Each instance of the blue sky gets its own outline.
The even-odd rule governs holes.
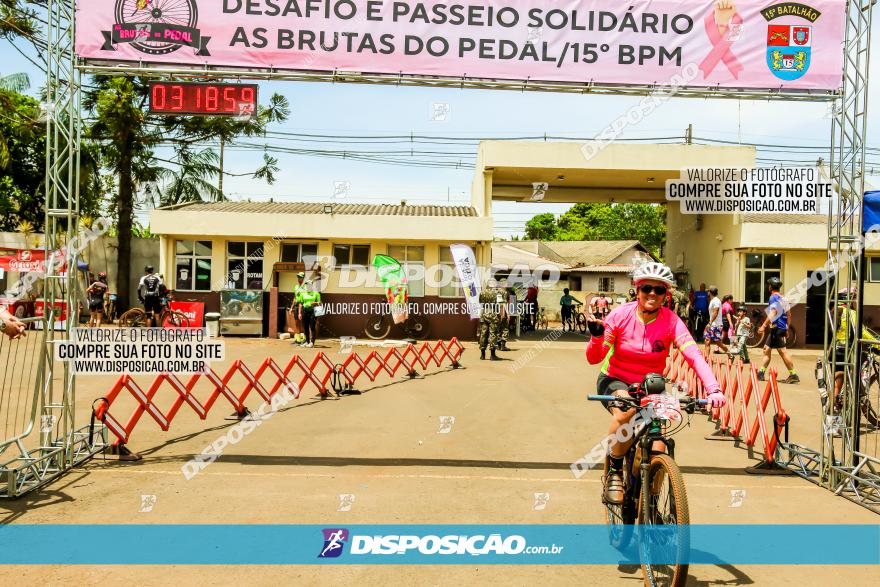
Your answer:
[[[375,134],[413,134],[493,138],[542,134],[592,137],[640,98],[476,90],[462,90],[293,82],[261,82],[261,100],[264,104],[272,92],[286,95],[293,109],[289,120],[271,130],[293,133],[332,135]],[[337,181],[351,184],[345,201],[450,203],[467,204],[473,171],[397,166],[292,154],[276,154],[281,170],[274,185],[244,177],[227,177],[224,190],[231,199],[274,199],[278,201],[326,201],[332,198]],[[828,145],[831,125],[827,104],[724,100],[672,99],[642,122],[625,130],[624,138],[681,136],[690,123],[697,137],[759,143],[777,143],[787,145]],[[563,212],[569,205],[510,203],[496,203],[493,210],[499,237],[521,233],[526,220],[539,212]],[[35,95],[46,76],[4,42],[0,41],[3,58],[2,74],[24,71],[30,75]],[[262,161],[261,153],[230,150],[226,155],[226,170],[235,173],[252,172]],[[298,148],[365,149],[408,149],[407,144],[390,146],[360,145],[342,140],[332,143],[283,142]],[[472,162],[477,146],[470,144],[443,148],[462,153],[461,160]],[[431,114],[435,103],[449,104],[447,121],[433,121]],[[873,59],[874,84],[870,97],[880,97],[879,59]],[[880,145],[873,137],[879,128],[876,116],[869,120],[868,146]],[[780,152],[779,159],[804,159],[808,157]],[[880,35],[874,35],[874,53],[879,49]],[[413,145],[418,149],[442,149],[431,145]],[[880,154],[873,158],[880,172]],[[138,217],[145,222],[145,212]]]

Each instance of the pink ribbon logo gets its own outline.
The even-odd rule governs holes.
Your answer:
[[[735,56],[731,50],[732,41],[721,34],[715,21],[714,12],[710,10],[704,20],[705,29],[713,48],[698,67],[703,73],[705,80],[713,70],[721,60],[736,80],[744,68]],[[735,13],[732,17],[729,25],[741,25],[743,21],[739,13]]]

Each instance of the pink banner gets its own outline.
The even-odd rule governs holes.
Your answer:
[[[334,71],[509,80],[608,84],[698,86],[784,90],[836,90],[841,86],[845,0],[806,0],[799,2],[740,0],[563,0],[472,0],[464,4],[382,0],[77,0],[76,53],[89,61],[193,65],[252,69]]]
[[[189,327],[194,328],[202,328],[204,325],[204,303],[200,302],[187,302],[171,301],[168,306],[173,310],[180,311],[186,315],[189,323]]]

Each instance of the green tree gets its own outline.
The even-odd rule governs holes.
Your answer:
[[[216,201],[222,198],[222,191],[210,181],[216,176],[221,175],[217,166],[219,156],[211,149],[206,148],[199,151],[193,151],[186,145],[180,145],[176,150],[176,168],[162,170],[161,177],[165,185],[161,193],[160,205],[164,206],[189,202],[208,200]]]
[[[286,121],[291,113],[288,100],[282,95],[276,93],[271,96],[268,106],[260,107],[254,115],[238,117],[194,117],[181,119],[181,131],[193,141],[208,139],[217,140],[219,148],[219,155],[217,163],[219,168],[217,187],[220,197],[214,199],[225,199],[223,192],[223,180],[225,175],[233,175],[225,172],[225,149],[228,144],[232,144],[238,136],[251,137],[265,134],[269,124]],[[277,170],[277,160],[264,154],[264,165],[251,175],[258,179],[266,179],[269,184],[274,183],[274,174]]]
[[[527,238],[535,240],[556,240],[559,232],[559,228],[556,224],[555,216],[551,213],[544,213],[535,216],[526,222],[526,234]]]
[[[153,154],[153,149],[160,141],[161,135],[147,120],[146,109],[147,91],[146,84],[134,78],[124,77],[99,77],[94,80],[94,88],[86,93],[83,101],[84,107],[94,115],[94,122],[87,132],[88,136],[99,144],[103,164],[113,172],[116,178],[116,192],[114,200],[118,241],[118,265],[117,290],[122,311],[127,308],[131,275],[131,242],[135,205],[136,187],[139,182],[155,181],[160,175]]]
[[[543,240],[637,240],[658,257],[665,242],[666,232],[665,218],[666,210],[664,205],[632,203],[615,204],[605,203],[580,203],[573,206],[556,220],[548,213],[537,215],[526,223],[526,234],[528,238]]]

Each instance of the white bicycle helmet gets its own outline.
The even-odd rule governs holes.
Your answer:
[[[671,286],[675,285],[674,275],[669,267],[662,263],[656,262],[647,262],[636,267],[632,274],[632,278],[635,283],[648,280],[659,281]]]

